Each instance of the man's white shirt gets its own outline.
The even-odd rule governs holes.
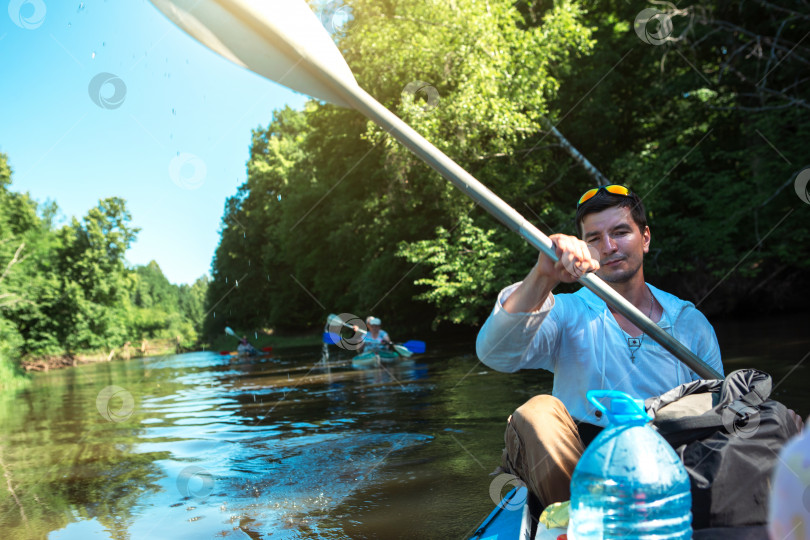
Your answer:
[[[503,307],[503,303],[520,283],[516,283],[502,290],[493,311],[479,332],[476,344],[477,355],[484,364],[498,371],[513,372],[523,369],[544,369],[554,373],[553,394],[563,402],[574,419],[602,426],[607,424],[606,419],[595,416],[595,409],[586,399],[586,391],[596,389],[620,390],[641,399],[659,395],[683,383],[699,379],[697,375],[649,336],[645,336],[632,361],[627,339],[632,336],[623,331],[603,300],[584,287],[573,294],[550,295],[538,312],[509,314]],[[659,304],[663,307],[663,314],[657,324],[718,372],[723,373],[720,351],[715,332],[706,318],[692,303],[648,285]]]

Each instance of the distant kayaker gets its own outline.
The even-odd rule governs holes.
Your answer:
[[[585,448],[607,422],[587,401],[586,391],[596,389],[620,390],[640,399],[655,396],[700,377],[585,287],[573,294],[551,294],[559,282],[572,283],[586,272],[594,272],[612,288],[719,373],[723,372],[719,347],[712,325],[695,306],[644,282],[643,257],[649,250],[651,237],[642,200],[624,186],[612,185],[588,190],[577,203],[576,226],[581,238],[557,234],[551,236],[560,261],[556,264],[543,253],[524,280],[501,291],[493,311],[478,334],[476,352],[482,362],[497,371],[514,372],[523,369],[544,369],[554,373],[552,395],[537,395],[516,410],[508,420],[501,469],[522,479],[544,506],[570,499],[570,477]]]
[[[245,355],[250,356],[258,354],[258,350],[250,344],[246,336],[242,336],[240,340],[240,344],[238,345],[237,350],[239,355]]]
[[[386,350],[390,349],[391,341],[387,332],[381,329],[381,320],[373,315],[366,318],[367,332],[364,336],[363,340],[358,349],[358,353],[363,352],[373,352],[381,350]],[[354,330],[357,331],[357,326]]]

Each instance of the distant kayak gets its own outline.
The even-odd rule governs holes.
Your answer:
[[[262,353],[249,344],[240,344],[237,348],[237,352],[239,356],[256,356]]]
[[[380,362],[385,363],[393,363],[398,361],[403,357],[395,351],[380,350],[378,351],[371,351],[362,353],[356,356],[352,360],[352,365],[356,367],[367,367],[375,365]]]

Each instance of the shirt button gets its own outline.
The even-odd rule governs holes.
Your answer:
[[[596,418],[601,418],[602,416],[602,412],[599,410],[598,409],[595,413]]]

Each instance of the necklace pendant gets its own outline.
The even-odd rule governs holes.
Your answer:
[[[635,363],[635,354],[640,348],[643,338],[639,337],[639,338],[628,337],[627,340],[628,348],[631,354],[630,359],[632,363]]]

